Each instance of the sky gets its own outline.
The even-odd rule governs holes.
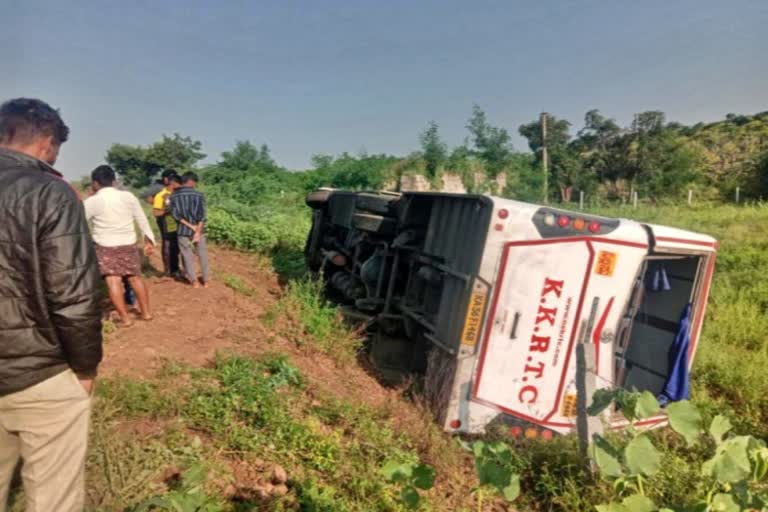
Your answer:
[[[765,0],[538,1],[328,0],[303,1],[121,1],[0,0],[3,25],[0,35],[0,101],[18,96],[39,97],[60,110],[71,131],[70,141],[63,147],[57,167],[70,179],[83,176],[100,163],[112,142],[146,145],[175,132],[201,140],[211,163],[240,139],[268,145],[278,163],[290,169],[308,169],[313,154],[376,153],[406,154],[419,148],[418,135],[434,119],[450,147],[463,142],[473,103],[486,110],[491,123],[508,129],[518,150],[528,149],[516,129],[545,111],[571,121],[576,132],[586,111],[594,108],[626,125],[637,111],[661,109],[670,119],[688,124],[721,119],[728,113],[753,113],[768,109],[768,5]]]

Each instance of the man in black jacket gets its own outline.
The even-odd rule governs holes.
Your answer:
[[[82,510],[84,503],[84,468],[90,410],[90,398],[97,369],[102,357],[100,276],[82,205],[77,195],[53,168],[61,144],[67,140],[69,131],[57,112],[43,101],[21,98],[0,105],[0,511],[5,508],[12,474],[20,457],[23,462],[22,475],[28,510],[65,512]]]

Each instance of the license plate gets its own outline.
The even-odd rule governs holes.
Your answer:
[[[484,289],[483,291],[474,291],[471,296],[467,310],[464,326],[461,339],[461,343],[466,346],[475,346],[479,340],[486,300],[486,293]]]

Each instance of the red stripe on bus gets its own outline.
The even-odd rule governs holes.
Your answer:
[[[597,324],[593,333],[593,341],[595,352],[595,373],[598,373],[599,367],[599,360],[600,342],[601,336],[607,320],[608,315],[612,307],[615,297],[611,297],[600,319]]]
[[[703,246],[708,247],[717,248],[717,242],[700,241],[696,240],[685,239],[670,237],[656,237],[656,241],[661,241],[675,243],[695,245]]]

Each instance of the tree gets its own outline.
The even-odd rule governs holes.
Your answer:
[[[755,164],[752,172],[751,183],[753,191],[752,195],[761,198],[768,196],[768,151],[765,151],[760,155]]]
[[[115,143],[109,148],[105,157],[108,164],[114,168],[117,174],[121,176],[126,183],[140,187],[145,186],[158,171],[149,162],[147,158],[147,149],[140,146],[133,146]]]
[[[593,109],[586,112],[584,119],[584,126],[577,134],[580,144],[587,148],[605,151],[613,140],[620,134],[621,130],[617,123],[612,119],[604,117],[597,109]]]
[[[202,143],[189,137],[183,137],[176,133],[171,137],[163,135],[161,141],[156,142],[149,147],[147,153],[148,160],[161,170],[174,170],[180,173],[188,170],[194,167],[198,162],[207,156],[201,152],[202,147]]]
[[[665,123],[665,114],[660,111],[649,111],[636,114],[630,128],[626,131],[611,144],[610,148],[614,182],[621,180],[631,188],[656,197],[678,193],[687,185],[697,180],[702,161],[700,145],[690,141],[679,127],[675,125],[670,126]]]
[[[614,120],[603,116],[596,108],[585,113],[583,128],[578,132],[577,137],[571,144],[574,151],[579,156],[585,174],[594,177],[595,181],[609,181],[613,182],[617,179],[618,161],[621,155],[617,154],[615,146],[622,133],[621,129]]]
[[[475,155],[482,159],[489,175],[494,176],[503,169],[508,162],[513,150],[510,140],[510,136],[506,129],[493,126],[489,124],[485,113],[478,105],[474,105],[472,114],[466,126],[471,135]]]
[[[218,165],[223,168],[236,172],[273,172],[279,168],[272,158],[268,146],[264,143],[258,148],[249,141],[237,141],[235,147],[230,151],[226,151],[221,154],[221,160]]]
[[[547,119],[547,136],[546,141],[549,158],[549,171],[550,180],[559,188],[561,201],[566,202],[570,201],[574,187],[584,188],[587,184],[587,176],[582,173],[582,166],[574,150],[569,143],[571,137],[569,133],[570,122],[550,115]],[[541,166],[543,154],[543,146],[541,120],[539,119],[519,127],[519,133],[528,139],[529,147],[534,154],[537,167]]]
[[[363,190],[377,190],[381,188],[387,179],[391,177],[391,167],[402,159],[393,156],[382,154],[353,156],[345,152],[335,158],[325,155],[315,155],[312,159],[316,169],[304,172],[302,178],[306,190],[313,190],[320,187],[327,186],[344,189]]]
[[[105,159],[123,179],[126,183],[137,187],[146,186],[158,174],[164,170],[174,170],[178,172],[184,172],[192,168],[206,156],[201,150],[202,143],[187,137],[182,137],[177,133],[170,137],[164,135],[161,140],[147,147],[118,144],[114,144],[108,149]]]
[[[436,176],[438,169],[445,163],[447,156],[447,146],[440,138],[438,131],[438,124],[434,121],[430,121],[426,130],[420,134],[420,141],[423,153],[423,157],[426,163],[426,170],[428,175],[432,177]]]
[[[642,135],[657,135],[665,128],[665,114],[660,111],[646,111],[636,114],[635,114],[631,129],[634,133]]]

